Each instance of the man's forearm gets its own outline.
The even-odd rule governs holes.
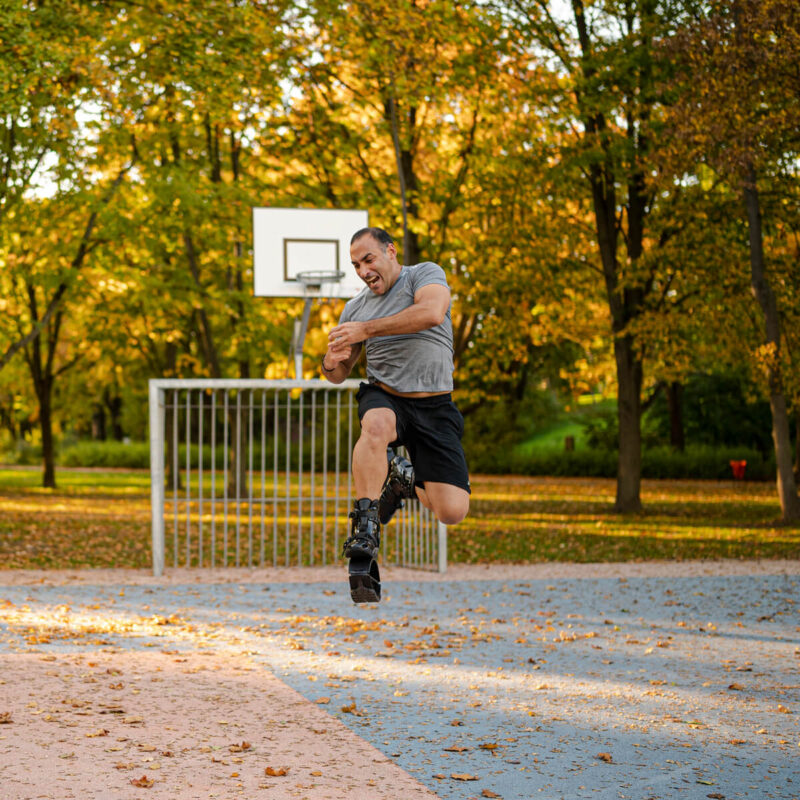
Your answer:
[[[432,328],[441,323],[444,317],[437,308],[415,304],[393,315],[363,322],[366,338],[381,336],[411,334]]]
[[[336,363],[331,369],[326,362],[325,356],[323,356],[321,364],[321,370],[324,377],[333,384],[340,384],[348,377],[350,370],[345,362]]]

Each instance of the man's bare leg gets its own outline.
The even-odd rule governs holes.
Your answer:
[[[421,503],[427,508],[432,511],[438,520],[447,525],[454,525],[462,521],[466,516],[469,510],[469,493],[465,490],[453,485],[439,482],[425,481],[424,487],[416,487],[416,493]]]
[[[356,497],[375,499],[379,497],[387,472],[387,447],[397,438],[396,427],[396,415],[388,408],[376,408],[367,411],[361,421],[361,434],[354,447],[352,459],[354,485]]]

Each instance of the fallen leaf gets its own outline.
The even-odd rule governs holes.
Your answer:
[[[85,734],[85,737],[90,738],[100,737],[107,736],[109,732],[107,729],[99,729],[99,730]]]
[[[498,744],[494,743],[483,743],[479,745],[480,749],[482,749],[492,751],[498,748]]]
[[[744,691],[745,689],[746,688],[742,685],[738,683],[733,683],[726,687],[730,690],[735,691]]]
[[[320,697],[314,701],[316,702],[314,703],[321,704],[327,704],[331,701],[329,697]]]
[[[140,788],[151,788],[154,784],[154,780],[148,779],[146,775],[144,775],[140,778],[136,779],[130,779],[130,783],[134,786]]]
[[[269,766],[265,768],[265,775],[272,777],[276,777],[285,776],[288,774],[289,768],[282,767],[278,768],[274,768]]]
[[[245,752],[251,749],[252,745],[244,740],[240,745],[234,744],[230,745],[228,749],[232,753]]]
[[[470,774],[462,773],[451,773],[451,778],[455,780],[464,781],[470,781],[479,780],[479,777]]]
[[[487,798],[501,798],[501,795],[495,793],[488,789],[483,789],[481,796]]]
[[[611,754],[606,752],[601,752],[596,755],[596,758],[603,761],[607,763],[612,763],[613,759]]]
[[[457,745],[449,747],[443,749],[447,752],[464,752],[469,750],[469,748],[464,746],[458,746]]]
[[[11,712],[0,712],[0,724],[11,724],[13,720],[12,721],[12,716]]]

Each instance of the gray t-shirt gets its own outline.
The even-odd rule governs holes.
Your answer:
[[[380,382],[399,392],[440,392],[451,391],[453,387],[453,342],[451,314],[449,306],[444,321],[440,324],[417,333],[374,337],[366,341],[367,378],[371,383]],[[400,275],[389,291],[383,295],[375,295],[366,287],[345,305],[340,322],[356,321],[361,322],[393,315],[412,305],[416,291],[427,284],[448,285],[444,270],[430,261],[413,266],[403,266]]]

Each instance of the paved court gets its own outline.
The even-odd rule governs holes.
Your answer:
[[[278,791],[279,777],[262,778],[282,736],[288,741],[301,724],[269,725],[273,744],[259,743],[260,753],[234,756],[219,743],[208,750],[164,743],[187,759],[238,758],[237,781],[220,779],[195,796],[169,757],[161,758],[148,797],[251,796],[243,773],[255,763],[262,796],[350,797],[358,785],[371,797],[505,798],[603,798],[800,798],[800,563],[773,565],[664,565],[664,570],[582,565],[580,569],[474,570],[456,579],[391,573],[379,606],[353,607],[338,572],[330,571],[314,582],[259,581],[244,573],[226,583],[89,583],[3,585],[0,572],[0,665],[31,658],[38,665],[85,667],[92,654],[121,663],[148,655],[169,665],[196,665],[206,681],[210,667],[221,685],[234,670],[270,697],[288,689],[297,700],[276,707],[311,713],[305,729],[338,732],[323,768],[313,769],[317,746],[306,737],[307,774]],[[22,691],[17,679],[0,684],[0,714],[11,712],[14,722],[0,726],[0,774],[4,791],[18,779],[10,760],[30,714],[41,720],[46,704]],[[139,797],[131,778],[148,767],[139,736],[136,752],[124,754],[129,771],[110,770],[96,776],[107,787],[88,797]],[[224,722],[220,743],[238,723],[239,738],[257,739],[258,719],[237,723],[237,714],[246,715],[248,703],[229,703],[231,694],[244,690],[233,682],[219,699],[221,720],[207,721],[214,734]],[[373,756],[351,768],[351,787],[324,784],[336,764],[360,747]],[[135,698],[143,720],[160,701],[158,680]],[[132,750],[132,738],[118,727],[102,740]],[[74,740],[84,747],[97,743],[76,717]],[[52,797],[35,785],[2,797]],[[64,716],[58,735],[69,752],[71,730]],[[401,796],[397,779],[410,780]]]

